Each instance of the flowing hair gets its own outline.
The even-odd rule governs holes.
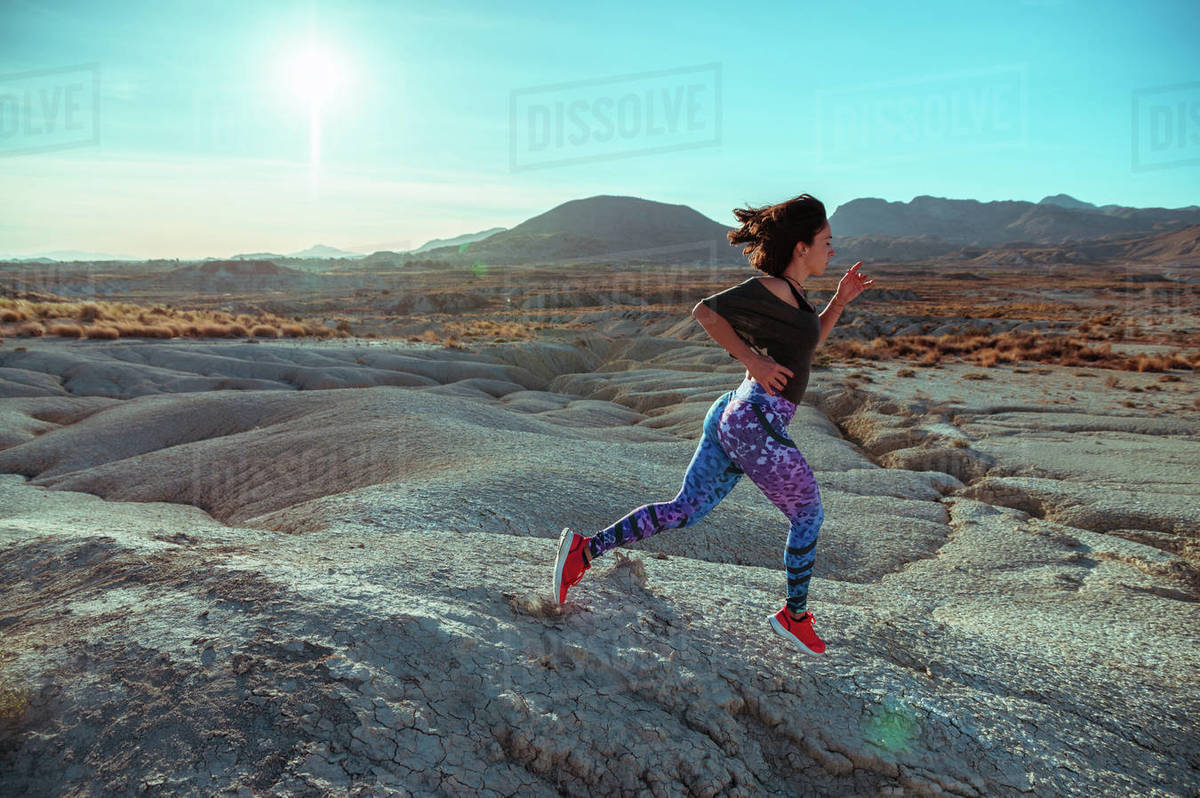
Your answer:
[[[786,201],[758,208],[747,207],[732,210],[741,225],[740,229],[728,231],[727,236],[731,245],[746,244],[741,253],[747,255],[752,266],[772,276],[780,276],[790,262],[796,244],[802,242],[811,246],[817,233],[828,223],[825,208],[820,201],[808,194],[803,194]]]

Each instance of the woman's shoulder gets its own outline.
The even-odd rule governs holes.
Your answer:
[[[751,278],[768,290],[784,301],[790,304],[791,290],[786,279],[781,277],[768,276],[759,276]]]

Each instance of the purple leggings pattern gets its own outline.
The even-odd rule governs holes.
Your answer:
[[[819,490],[813,472],[786,431],[797,406],[780,395],[770,396],[760,384],[746,377],[738,388],[719,396],[710,407],[703,422],[703,434],[687,469],[680,492],[669,502],[642,505],[594,536],[588,546],[595,557],[613,548],[645,538],[664,530],[690,526],[706,516],[729,492],[745,473],[783,513],[790,524],[783,558],[787,576],[787,607],[794,613],[804,612],[819,530],[824,518]]]

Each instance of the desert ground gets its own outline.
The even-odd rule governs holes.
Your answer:
[[[1196,796],[1200,783],[1200,391],[1200,320],[1195,267],[955,265],[872,265],[876,286],[853,303],[823,350],[789,432],[816,472],[826,512],[808,604],[830,649],[818,659],[784,647],[765,621],[783,603],[786,518],[746,479],[703,520],[601,557],[561,608],[549,601],[553,544],[564,525],[590,535],[643,503],[669,501],[678,491],[709,405],[745,374],[688,314],[697,299],[754,274],[748,267],[488,267],[305,275],[302,292],[283,274],[173,284],[158,272],[130,276],[81,267],[39,282],[32,266],[11,270],[0,309],[0,790],[5,795],[461,795]],[[837,285],[834,274],[811,282],[819,308]]]

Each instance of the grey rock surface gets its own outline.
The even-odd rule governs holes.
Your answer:
[[[868,387],[852,387],[841,368],[821,369],[789,430],[816,471],[826,509],[810,603],[830,652],[814,659],[782,647],[765,622],[783,601],[786,520],[747,479],[703,521],[601,557],[561,608],[548,600],[553,541],[563,525],[590,534],[643,503],[669,500],[678,490],[709,402],[741,380],[741,371],[698,368],[708,353],[651,338],[633,347],[599,339],[457,350],[327,344],[31,344],[25,352],[0,351],[0,376],[22,370],[0,409],[0,787],[3,795],[666,795],[1193,796],[1200,785],[1200,581],[1196,577],[1197,429],[1174,394],[1159,396],[1163,413],[1123,408],[1098,392],[1077,409],[1054,402],[1073,388],[1064,374],[1010,388],[959,381],[964,369],[941,368],[916,385],[881,367]]]

